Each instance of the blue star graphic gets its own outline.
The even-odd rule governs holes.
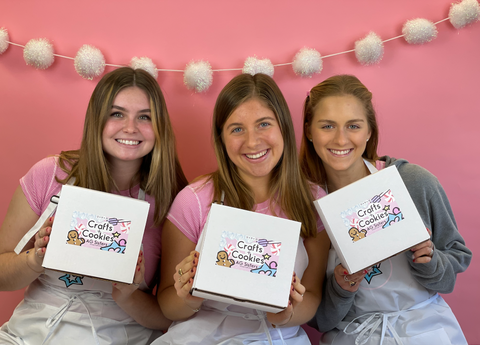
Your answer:
[[[377,264],[379,265],[375,265],[372,267],[372,271],[365,275],[364,279],[366,280],[369,285],[374,276],[382,274],[382,270],[381,272],[380,269],[379,270],[381,264]]]
[[[82,280],[83,276],[79,276],[68,274],[66,274],[62,276],[58,279],[64,281],[67,288],[71,286],[72,285],[83,285],[83,284]]]

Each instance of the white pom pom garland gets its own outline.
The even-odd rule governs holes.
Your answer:
[[[412,44],[422,44],[427,43],[431,41],[437,37],[438,32],[434,23],[426,19],[418,18],[419,19],[408,20],[404,25],[402,29],[402,33],[407,43]]]
[[[449,12],[449,16],[451,24],[457,29],[462,28],[479,20],[480,14],[480,8],[479,3],[475,0],[464,0],[459,3],[452,5]]]
[[[9,42],[8,44],[9,38],[8,31],[4,28],[2,27],[0,30],[0,54],[3,54],[6,50],[8,48]]]
[[[158,75],[158,70],[157,72],[156,66],[150,58],[146,57],[142,57],[138,58],[139,57],[133,57],[130,63],[130,67],[134,69],[142,69],[146,71],[150,74],[156,79],[157,79]]]
[[[378,35],[371,31],[366,37],[362,39],[355,42],[355,53],[356,57],[360,64],[365,65],[373,65],[379,63],[383,56],[384,51],[382,39]]]
[[[296,75],[303,77],[311,77],[313,74],[322,72],[323,66],[323,62],[320,53],[314,49],[304,47],[296,54],[292,66],[294,71]]]
[[[270,60],[268,59],[264,59],[260,60],[255,57],[248,57],[245,61],[242,71],[243,74],[251,74],[252,76],[259,73],[265,74],[271,77],[273,77],[274,73],[274,67]]]
[[[189,90],[193,89],[197,92],[203,92],[207,90],[211,86],[213,79],[213,74],[212,69],[208,61],[192,61],[187,64],[184,73],[184,83]]]
[[[37,69],[46,69],[52,65],[54,61],[54,53],[53,46],[48,40],[44,38],[38,39],[32,39],[25,45],[23,53],[24,59],[27,65],[33,66]]]
[[[74,65],[75,69],[79,75],[86,79],[91,80],[96,77],[102,75],[105,69],[105,60],[103,55],[99,49],[93,46],[85,44],[79,50],[74,60]]]

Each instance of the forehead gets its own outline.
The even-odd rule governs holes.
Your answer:
[[[364,106],[358,98],[352,95],[340,95],[336,96],[329,96],[322,99],[316,106],[314,112],[314,120],[342,121],[343,120],[347,121],[355,119],[361,119],[366,120],[366,111]]]
[[[275,113],[262,101],[256,98],[251,98],[238,106],[230,115],[225,122],[225,127],[232,123],[245,123],[254,122],[262,118],[267,117],[271,117],[276,120]]]
[[[118,92],[114,99],[113,104],[120,104],[118,103],[125,104],[135,103],[148,104],[150,103],[150,99],[146,92],[140,88],[136,86],[131,86],[123,89]]]

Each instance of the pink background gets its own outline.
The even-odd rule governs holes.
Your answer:
[[[56,0],[45,2],[29,0],[4,2],[0,12],[0,26],[8,29],[11,41],[24,45],[31,39],[45,37],[52,41],[57,54],[73,57],[83,44],[92,44],[102,51],[108,64],[127,64],[133,56],[148,56],[161,68],[182,70],[191,59],[206,59],[214,68],[241,68],[248,55],[271,59],[274,64],[291,62],[297,51],[304,46],[316,48],[323,56],[351,49],[355,41],[373,30],[384,39],[399,36],[404,21],[420,17],[435,21],[447,18],[451,0],[423,0],[384,1],[380,0],[302,1],[293,2],[268,0],[221,1],[215,0],[191,1],[107,1],[85,0],[74,3]],[[472,250],[478,253],[480,237],[474,212],[480,192],[479,171],[480,146],[477,141],[480,124],[479,80],[480,76],[480,23],[456,31],[448,21],[438,24],[438,38],[425,46],[408,45],[402,38],[385,43],[385,53],[380,65],[362,67],[351,53],[325,59],[323,72],[310,79],[297,77],[290,66],[276,67],[274,78],[284,93],[291,110],[298,139],[301,132],[301,110],[306,91],[330,75],[345,73],[357,75],[373,92],[380,128],[380,153],[403,158],[423,166],[437,176],[448,194],[461,232]],[[11,45],[0,58],[0,152],[3,163],[1,168],[0,222],[4,218],[8,204],[21,176],[37,161],[46,156],[79,146],[87,102],[97,81],[83,80],[75,71],[72,60],[58,58],[48,70],[40,71],[25,65],[21,48]],[[164,92],[178,141],[180,160],[189,179],[216,169],[210,136],[211,114],[216,97],[223,86],[239,72],[217,72],[210,90],[203,94],[197,94],[184,88],[182,73],[160,71],[158,81]],[[480,344],[480,331],[473,317],[480,308],[478,293],[479,264],[475,255],[469,270],[458,276],[455,291],[445,297],[457,316],[470,344]],[[14,307],[21,300],[22,292],[0,292],[0,324],[8,319]]]

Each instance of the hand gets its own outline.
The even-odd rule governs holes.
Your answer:
[[[357,291],[361,282],[364,277],[368,272],[368,269],[363,270],[350,275],[349,275],[347,270],[340,264],[335,267],[334,274],[337,283],[342,289],[348,291],[353,292]]]
[[[27,256],[27,263],[29,267],[33,270],[38,273],[43,273],[44,270],[42,266],[44,256],[45,256],[47,246],[49,241],[49,237],[51,233],[54,217],[52,216],[46,220],[34,237],[34,247],[26,252]],[[30,254],[31,251],[34,254]]]
[[[140,284],[144,281],[145,267],[145,262],[143,252],[143,250],[140,250],[135,271],[133,282],[132,284],[117,283],[117,282],[112,283],[112,296],[114,300],[118,303],[124,301],[129,297],[139,288]]]
[[[280,327],[284,326],[290,322],[294,315],[294,310],[299,304],[303,302],[303,298],[306,291],[306,289],[301,283],[299,277],[298,278],[294,272],[293,274],[291,286],[288,306],[282,312],[276,313],[267,313],[267,318],[270,323],[276,327]]]
[[[174,286],[176,290],[177,294],[184,302],[189,308],[195,311],[200,308],[202,303],[204,299],[192,296],[190,293],[190,291],[193,285],[193,279],[195,275],[198,263],[199,255],[198,251],[192,251],[189,256],[188,256],[177,265],[176,264],[175,270],[176,270],[173,276],[174,282]]]
[[[431,261],[433,256],[434,250],[434,246],[433,242],[429,239],[415,246],[410,249],[413,253],[412,255],[412,259],[414,263],[427,263]],[[427,227],[427,231],[431,237],[431,232]]]

